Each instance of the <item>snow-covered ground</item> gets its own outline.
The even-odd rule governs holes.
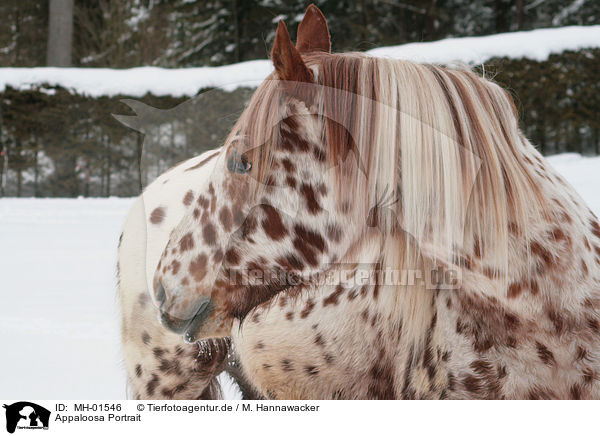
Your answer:
[[[115,284],[116,246],[122,224],[133,199],[0,199],[0,239],[2,246],[0,257],[1,302],[0,307],[0,343],[4,354],[0,362],[0,398],[43,399],[120,399],[125,397],[125,379],[119,347],[119,328]],[[572,183],[596,214],[600,216],[600,157],[584,158],[572,153],[550,158],[551,163]]]
[[[168,95],[176,97],[196,95],[200,89],[215,87],[231,90],[241,86],[254,87],[261,83],[274,68],[269,60],[254,60],[226,66],[171,69],[152,67],[143,67],[128,69],[88,68],[0,68],[0,93],[8,86],[23,90],[47,84],[51,86],[61,86],[78,94],[94,97],[122,95],[140,97],[148,93],[158,96]],[[547,59],[550,54],[570,50],[600,47],[600,25],[590,26],[573,26],[517,32],[513,32],[477,37],[450,38],[439,41],[416,43],[377,48],[366,52],[375,56],[445,64],[457,62],[469,64],[479,64],[493,57],[527,58],[541,61]],[[50,89],[45,92],[54,93]]]
[[[0,340],[4,356],[0,361],[0,398],[65,399],[111,399],[124,398],[125,381],[118,347],[119,329],[116,292],[116,247],[122,224],[133,199],[0,199],[0,240],[2,244],[0,255],[0,277],[2,281],[2,304],[0,308]]]

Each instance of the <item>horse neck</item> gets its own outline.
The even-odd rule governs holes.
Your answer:
[[[574,191],[531,146],[524,157],[542,194],[545,207],[541,220],[539,210],[531,210],[521,222],[509,221],[508,244],[508,263],[488,256],[484,247],[477,247],[472,237],[466,234],[464,247],[457,257],[461,261],[459,265],[445,265],[451,269],[459,271],[459,286],[455,289],[436,289],[416,283],[397,286],[383,284],[372,286],[364,305],[380,315],[380,319],[385,319],[391,333],[397,328],[402,330],[402,340],[396,346],[424,351],[428,346],[428,340],[445,341],[433,328],[439,316],[478,317],[486,311],[494,311],[502,321],[511,322],[511,318],[501,318],[506,314],[513,315],[525,323],[561,310],[576,312],[573,296],[579,303],[589,297],[593,284],[593,270],[600,272],[600,265],[594,256],[594,246],[588,249],[589,241],[595,240],[589,225],[593,215]],[[383,234],[376,228],[370,228],[346,255],[343,262],[377,266],[382,270],[388,269],[410,274],[416,270],[425,278],[434,269],[424,249],[420,265],[403,262],[400,258],[405,248],[405,235]],[[456,300],[449,314],[446,306],[449,299]],[[582,279],[581,272],[583,263],[590,272]],[[357,283],[350,292],[360,293],[363,289]],[[415,359],[420,352],[414,351]]]
[[[548,318],[548,314],[566,312],[575,314],[581,312],[581,303],[587,299],[600,297],[591,295],[594,288],[593,276],[600,272],[600,265],[594,256],[593,244],[589,242],[595,239],[590,223],[596,219],[574,190],[546,161],[531,145],[523,157],[542,196],[543,212],[531,210],[524,222],[509,221],[507,269],[500,262],[487,256],[485,248],[466,244],[463,254],[467,261],[462,270],[462,282],[461,293],[471,300],[463,304],[464,317],[474,313],[473,304],[512,314],[522,320],[534,322],[542,317]]]
[[[363,319],[370,328],[377,330],[382,342],[388,348],[397,350],[399,356],[413,355],[417,360],[418,350],[422,350],[427,339],[427,334],[435,323],[435,290],[428,289],[426,277],[429,266],[421,264],[414,265],[402,258],[405,247],[405,235],[400,233],[385,234],[376,227],[368,228],[335,268],[341,270],[334,277],[342,277],[341,269],[357,271],[351,279],[344,282],[344,286],[348,286],[347,295],[359,302],[354,310],[359,311]]]

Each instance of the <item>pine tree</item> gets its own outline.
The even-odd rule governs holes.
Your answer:
[[[24,0],[3,0],[0,4],[0,57],[0,66],[20,66],[25,67],[46,65],[46,46],[48,22],[48,5],[46,1]]]

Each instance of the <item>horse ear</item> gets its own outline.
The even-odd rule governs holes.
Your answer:
[[[296,48],[302,53],[318,51],[327,53],[331,53],[331,42],[326,19],[321,11],[314,5],[314,4],[310,4],[306,10],[305,15],[298,28]]]
[[[313,83],[313,74],[305,64],[299,52],[292,42],[288,31],[285,24],[280,19],[277,29],[274,44],[271,53],[271,57],[275,67],[278,76],[281,80],[297,82],[302,82]]]

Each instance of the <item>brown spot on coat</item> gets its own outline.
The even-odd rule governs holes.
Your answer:
[[[232,265],[233,266],[238,265],[241,259],[236,249],[232,247],[226,251],[225,256],[225,261],[226,261],[228,265]]]
[[[531,252],[537,256],[541,259],[545,267],[549,268],[553,266],[555,259],[551,252],[544,247],[536,241],[531,242]]]
[[[194,277],[195,282],[200,282],[205,276],[207,272],[206,268],[207,264],[207,258],[206,254],[202,253],[195,258],[191,263],[190,261],[189,270],[190,274]]]
[[[295,165],[287,158],[283,158],[281,162],[286,172],[290,173],[294,173],[296,170]]]
[[[588,327],[592,330],[592,332],[596,334],[600,334],[600,321],[599,323],[598,319],[592,318],[588,318],[587,323]]]
[[[180,239],[179,244],[180,251],[183,252],[192,249],[194,246],[194,241],[193,236],[191,232],[188,232]]]
[[[262,226],[265,233],[268,237],[275,241],[278,241],[284,238],[288,233],[286,229],[279,213],[275,208],[269,205],[262,204],[261,207],[265,215],[265,219],[262,222]]]
[[[183,199],[183,203],[185,206],[189,206],[192,202],[194,197],[193,191],[192,190],[188,190]]]
[[[219,219],[223,227],[223,228],[226,232],[230,232],[232,227],[233,221],[233,217],[231,212],[229,208],[225,206],[223,206],[220,211],[219,214]]]
[[[474,244],[474,253],[475,257],[480,258],[481,258],[482,253],[481,250],[481,246],[480,239],[476,238]]]
[[[315,336],[314,343],[317,345],[321,347],[323,347],[325,346],[325,342],[321,334],[319,333]]]
[[[285,181],[286,185],[290,187],[291,189],[295,190],[297,186],[297,182],[295,178],[291,176],[287,175]]]
[[[462,380],[462,384],[465,389],[469,392],[474,393],[481,393],[483,390],[482,379],[473,375],[466,375]]]
[[[198,198],[197,202],[198,204],[201,208],[207,210],[210,205],[210,201],[205,197],[201,195]]]
[[[306,304],[304,308],[300,314],[300,317],[304,319],[305,318],[307,318],[312,311],[315,306],[315,304],[313,300],[309,298],[306,302]]]
[[[334,224],[330,224],[327,228],[327,233],[328,239],[334,242],[339,242],[341,239],[342,234],[342,230],[338,226]]]
[[[155,392],[155,391],[159,384],[159,379],[157,375],[153,373],[150,382],[149,380],[146,386],[146,391],[148,396],[153,396]]]
[[[256,231],[258,225],[256,218],[252,215],[250,215],[246,217],[246,218],[243,222],[240,228],[242,238],[250,241],[252,240],[248,237],[251,235]]]
[[[555,394],[550,391],[546,388],[537,385],[533,385],[530,389],[528,393],[528,400],[550,400],[556,398]]]
[[[344,289],[341,284],[336,287],[336,290],[323,300],[323,307],[325,307],[331,304],[332,305],[337,305],[339,302],[339,297],[343,294],[344,290]]]
[[[595,236],[600,239],[600,225],[596,220],[592,219],[590,219],[590,224],[592,228],[592,232],[594,235]]]
[[[158,358],[162,357],[163,355],[167,350],[163,348],[159,347],[154,347],[152,350],[154,356]]]
[[[164,219],[166,215],[166,211],[164,207],[157,207],[151,212],[150,217],[149,219],[152,224],[160,224]]]
[[[316,248],[320,252],[324,252],[326,247],[326,243],[320,234],[308,229],[301,225],[295,225],[294,230],[297,237],[311,246]]]
[[[173,360],[161,359],[160,365],[159,365],[158,369],[162,372],[166,374],[171,374],[180,375],[182,374],[179,361],[177,360]]]
[[[308,209],[311,214],[315,215],[321,211],[322,209],[316,197],[315,191],[312,186],[307,184],[303,183],[300,188],[300,192],[304,198]]]
[[[307,366],[306,365],[305,370],[309,376],[314,376],[318,375],[319,371],[317,367],[313,366]]]
[[[215,227],[210,223],[205,224],[203,227],[202,233],[204,242],[209,245],[215,245],[216,241],[216,232]]]
[[[507,298],[511,299],[516,298],[522,293],[523,289],[522,284],[518,282],[514,282],[509,286],[507,294]]]
[[[370,378],[368,387],[367,396],[370,399],[392,400],[396,399],[394,389],[394,370],[390,361],[385,358],[385,354],[382,349],[379,354],[379,358],[375,360],[369,372]]]
[[[280,257],[276,259],[276,263],[288,271],[298,271],[304,269],[304,265],[296,256],[292,254],[288,254],[288,255]]]
[[[314,266],[318,264],[316,251],[321,252],[325,251],[325,242],[319,233],[307,229],[301,225],[296,225],[294,228],[296,236],[293,241],[294,248],[298,250],[304,259],[309,265]]]
[[[147,293],[143,292],[139,294],[138,299],[138,303],[142,309],[145,308],[146,305],[149,299],[149,297]]]
[[[558,242],[561,241],[568,239],[568,237],[563,230],[559,228],[555,228],[550,234],[550,236],[553,240]]]
[[[284,371],[289,372],[293,370],[293,366],[291,361],[288,359],[283,359],[281,362],[282,367]]]
[[[539,342],[536,342],[536,347],[538,355],[538,356],[543,363],[547,365],[551,366],[555,364],[555,359],[553,353],[544,345]]]

